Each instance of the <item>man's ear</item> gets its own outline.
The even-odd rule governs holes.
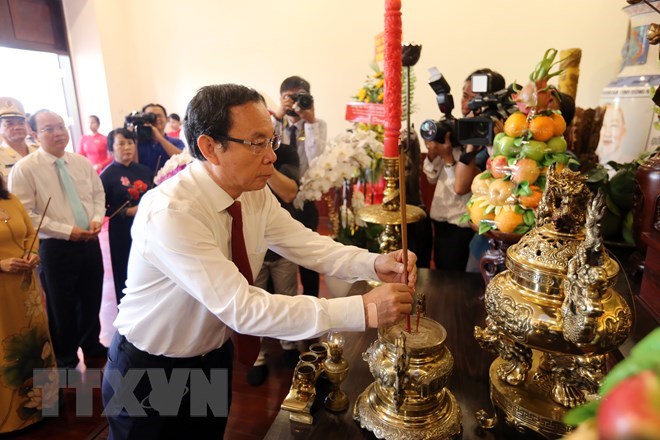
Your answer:
[[[206,135],[200,135],[197,139],[197,144],[202,155],[210,162],[215,165],[219,165],[218,153],[219,145],[210,136]]]

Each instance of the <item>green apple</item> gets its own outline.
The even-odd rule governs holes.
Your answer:
[[[553,137],[547,141],[547,145],[552,153],[562,153],[566,151],[567,147],[567,142],[563,136],[557,136]]]
[[[542,160],[546,152],[547,148],[547,144],[544,142],[534,140],[531,140],[527,143],[523,144],[521,152],[522,157],[530,158],[538,162]]]
[[[520,151],[520,147],[516,146],[514,142],[516,139],[508,136],[504,136],[500,142],[501,145],[500,149],[500,153],[508,158],[515,157]]]

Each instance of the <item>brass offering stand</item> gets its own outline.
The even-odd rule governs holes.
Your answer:
[[[548,171],[546,188],[537,212],[537,227],[508,248],[506,262],[507,270],[495,276],[486,288],[485,303],[487,315],[485,328],[475,327],[475,337],[482,347],[499,355],[490,368],[491,399],[497,411],[492,418],[483,410],[475,414],[482,428],[492,428],[497,422],[497,413],[503,414],[506,422],[522,432],[531,430],[547,438],[561,437],[572,429],[561,421],[568,409],[597,398],[596,393],[605,374],[606,355],[626,340],[632,325],[631,308],[613,287],[620,269],[618,264],[610,258],[604,246],[599,223],[605,208],[603,194],[593,197],[584,183],[585,177],[567,168],[556,172],[554,164]]]
[[[316,384],[319,377],[325,375],[332,385],[332,390],[325,399],[325,407],[331,411],[340,412],[348,409],[348,399],[346,395],[340,388],[341,384],[346,378],[349,370],[347,361],[343,358],[343,350],[344,338],[339,332],[330,332],[327,343],[315,343],[310,346],[308,351],[301,354],[300,359],[295,369],[291,387],[281,406],[282,410],[290,411],[289,420],[305,424],[313,424],[313,418],[311,412],[316,396]]]

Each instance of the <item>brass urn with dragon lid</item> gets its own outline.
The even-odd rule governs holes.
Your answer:
[[[568,409],[593,399],[605,373],[606,354],[625,341],[633,324],[629,304],[613,289],[621,267],[608,255],[604,247],[599,223],[605,208],[603,194],[592,197],[582,175],[567,168],[557,172],[553,165],[548,172],[546,188],[537,212],[537,227],[528,233],[516,244],[508,248],[506,262],[507,270],[497,275],[487,286],[485,300],[487,315],[485,328],[475,327],[475,336],[482,347],[499,355],[490,367],[491,401],[508,422],[521,431],[532,430],[548,438],[559,438],[571,429],[561,421]],[[493,427],[498,417],[488,418],[484,410],[476,415],[482,427]]]

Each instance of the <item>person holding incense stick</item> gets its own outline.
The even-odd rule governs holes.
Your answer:
[[[15,194],[25,207],[35,227],[43,220],[39,233],[40,278],[45,291],[49,324],[58,366],[62,368],[75,368],[79,361],[77,351],[81,346],[88,368],[96,363],[104,362],[107,350],[99,341],[100,325],[99,316],[103,283],[103,263],[98,237],[105,212],[105,195],[99,176],[85,157],[65,150],[69,140],[69,134],[63,119],[55,113],[44,109],[33,114],[30,119],[31,128],[36,132],[42,148],[22,159],[13,166],[9,178],[9,190]],[[50,202],[45,213],[49,197]]]
[[[33,270],[39,263],[39,257],[34,250],[38,247],[35,229],[25,209],[17,197],[7,191],[2,173],[0,173],[0,342],[0,375],[1,380],[0,394],[0,434],[16,431],[31,425],[41,420],[42,411],[31,404],[36,391],[33,387],[33,368],[42,369],[55,368],[55,363],[42,296]],[[50,402],[44,399],[42,407],[48,407]],[[47,397],[45,392],[42,396]]]
[[[117,305],[123,296],[127,274],[128,259],[132,240],[130,230],[141,199],[153,180],[153,173],[148,167],[134,162],[136,154],[136,146],[137,138],[135,133],[125,128],[119,128],[110,132],[107,137],[107,148],[113,155],[114,160],[100,175],[106,195],[106,214],[109,218],[109,242]]]

